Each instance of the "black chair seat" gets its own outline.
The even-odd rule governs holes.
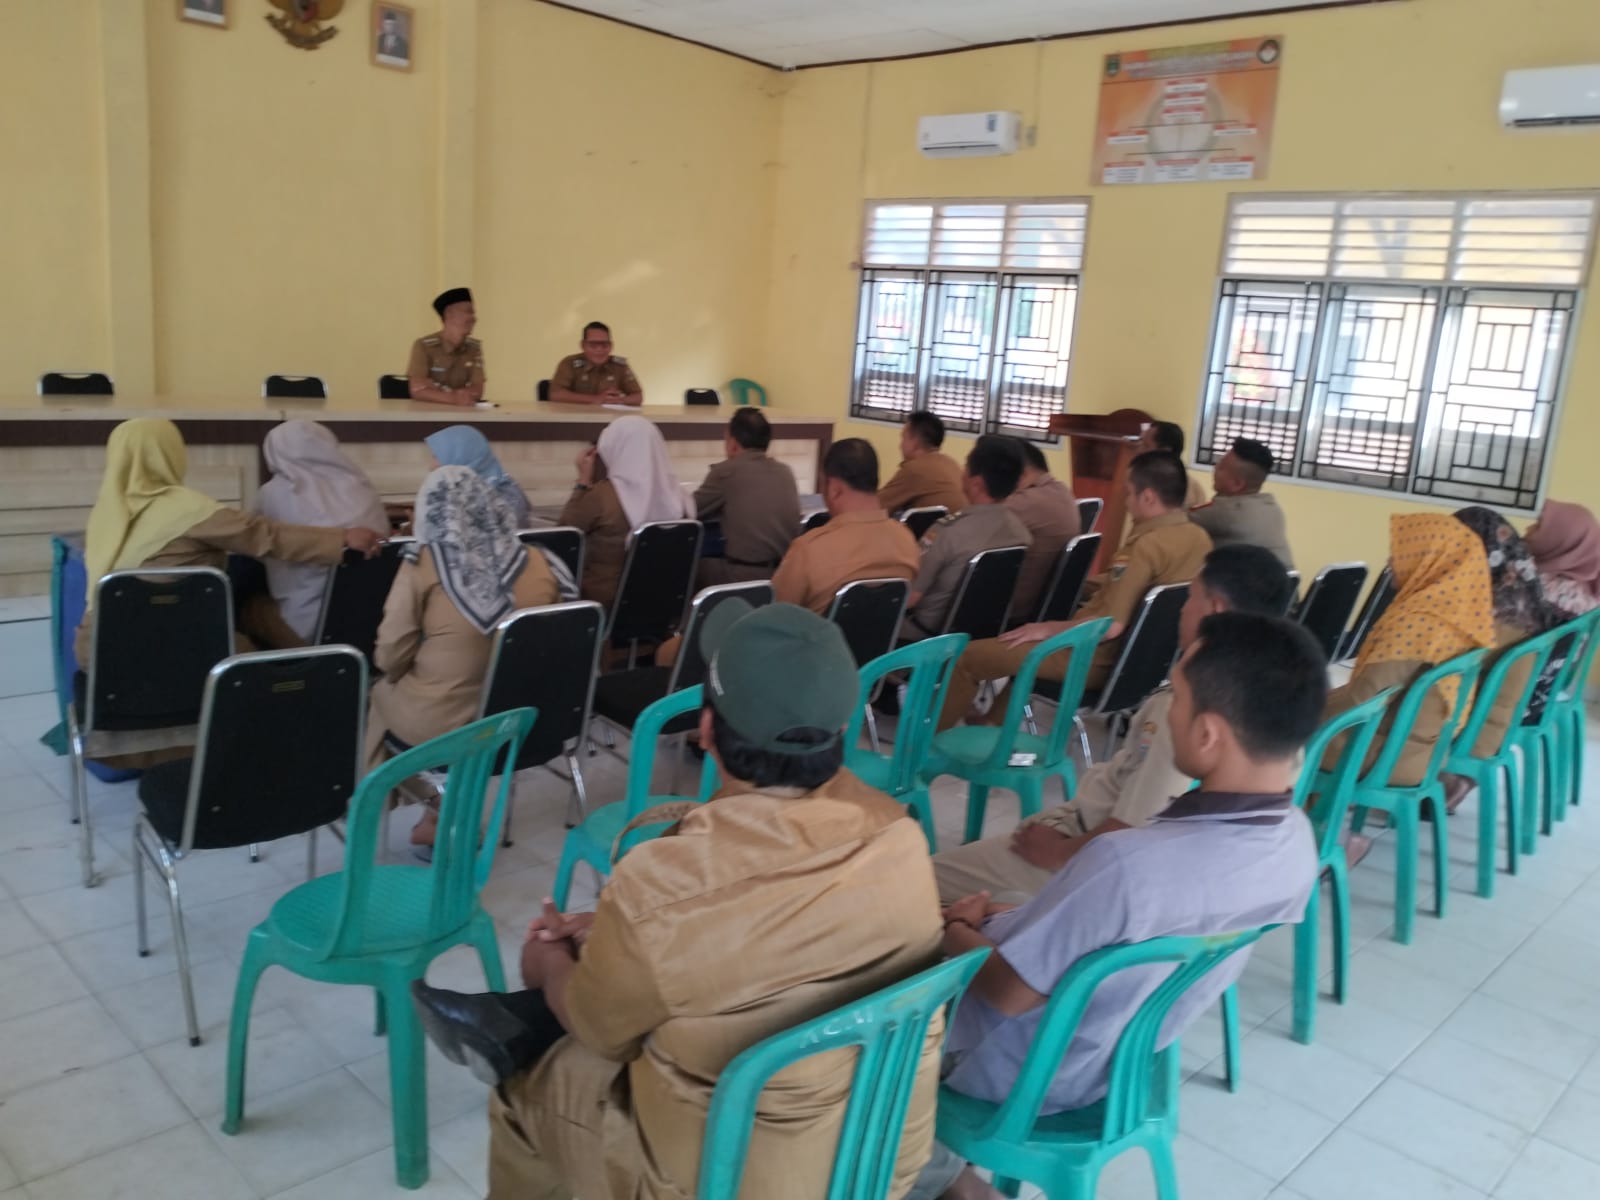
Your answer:
[[[667,695],[673,672],[671,667],[647,666],[603,675],[596,681],[593,706],[593,714],[630,731],[644,710],[651,704]],[[691,726],[680,722],[664,729],[663,733],[680,732]]]
[[[100,715],[95,728],[97,732],[130,732],[165,729],[197,724],[199,716],[198,709],[183,712],[164,714],[134,714]],[[87,707],[87,674],[79,670],[73,676],[73,697],[74,713],[80,729],[85,726]]]
[[[160,764],[142,772],[138,784],[138,795],[150,824],[163,839],[175,846],[181,842],[193,764],[193,758],[185,758]]]

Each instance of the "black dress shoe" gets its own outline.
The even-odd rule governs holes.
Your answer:
[[[427,1038],[452,1062],[467,1066],[475,1077],[493,1088],[537,1061],[544,1048],[526,1022],[507,1007],[499,993],[469,994],[431,987],[419,980],[412,984],[413,1000]]]

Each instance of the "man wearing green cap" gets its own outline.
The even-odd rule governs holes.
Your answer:
[[[906,978],[937,960],[941,933],[938,900],[922,834],[903,807],[843,770],[843,732],[858,695],[856,664],[837,626],[798,606],[775,604],[756,609],[730,599],[713,611],[703,637],[709,660],[699,735],[725,782],[708,803],[692,806],[664,836],[640,844],[616,865],[593,914],[561,915],[548,900],[521,953],[525,992],[468,996],[414,984],[415,1001],[428,1036],[449,1057],[491,1084],[489,1200],[693,1195],[709,1101],[720,1071],[742,1050],[771,1035]],[[812,1200],[825,1192],[855,1064],[846,1054],[815,1060],[780,1089],[767,1092],[757,1113],[741,1193],[769,1200]],[[941,1023],[930,1029],[889,1195],[904,1196],[931,1152]]]
[[[438,333],[417,339],[413,345],[408,366],[409,393],[413,399],[468,407],[483,399],[485,384],[483,349],[480,341],[469,336],[475,327],[476,315],[472,294],[465,286],[447,290],[436,297],[432,305],[443,323]]]

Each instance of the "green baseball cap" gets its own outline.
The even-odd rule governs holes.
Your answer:
[[[783,734],[803,727],[839,732],[852,715],[858,698],[859,681],[855,659],[837,625],[800,606],[778,603],[755,607],[736,597],[722,601],[708,616],[701,637],[701,650],[708,664],[705,691],[712,706],[737,734],[762,750],[795,755],[814,753],[824,745],[780,741]]]

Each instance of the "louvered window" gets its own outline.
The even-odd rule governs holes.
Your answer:
[[[1196,461],[1213,464],[1241,435],[1267,443],[1283,475],[1528,511],[1537,507],[1571,339],[1574,308],[1590,267],[1599,200],[1593,193],[1309,197],[1252,195],[1233,198],[1222,253],[1222,276],[1197,438]]]
[[[1003,431],[1038,439],[1046,438],[1049,416],[1064,410],[1088,206],[1081,200],[882,202],[869,204],[865,232],[851,415],[896,421],[917,408],[939,414],[950,428],[972,432]]]

